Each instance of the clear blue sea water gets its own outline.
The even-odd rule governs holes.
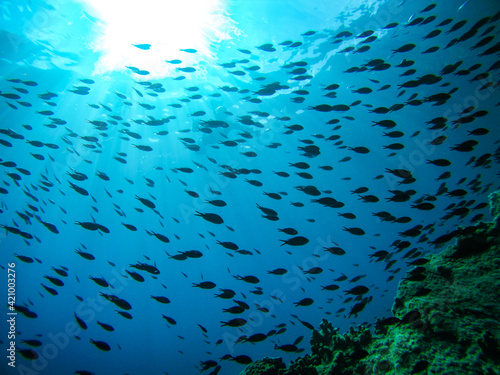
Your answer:
[[[319,1],[228,1],[158,7],[155,1],[114,3],[56,0],[50,1],[3,1],[0,7],[0,151],[1,223],[0,253],[5,303],[7,299],[7,267],[13,261],[16,273],[16,305],[36,313],[36,319],[18,311],[16,318],[16,368],[3,356],[0,374],[72,374],[83,370],[98,374],[199,374],[201,361],[215,360],[221,367],[218,374],[238,374],[245,366],[229,358],[245,355],[255,360],[268,356],[281,356],[288,362],[309,352],[310,331],[298,319],[318,327],[323,317],[343,331],[356,324],[374,324],[376,317],[389,317],[398,282],[404,277],[410,261],[441,251],[432,242],[455,229],[491,219],[487,206],[477,208],[498,185],[499,140],[498,117],[498,33],[500,4],[496,1]],[[105,300],[99,293],[112,294],[130,303],[132,320],[118,315],[119,306]],[[346,291],[361,284],[370,291],[356,300],[347,300]],[[282,329],[259,343],[242,342],[242,337]],[[10,344],[5,308],[0,339],[4,353]],[[297,354],[275,350],[275,345],[292,344],[302,335]],[[201,251],[202,257],[177,260],[171,256],[190,250]],[[217,214],[224,222],[218,224],[202,219],[196,212]],[[158,276],[129,266],[140,263],[156,266]],[[249,305],[240,315],[222,311],[238,304],[235,300]],[[246,319],[242,329],[220,326],[233,318]],[[282,243],[296,236],[306,237],[308,243],[295,247]],[[342,207],[328,207],[312,200],[333,197]],[[404,202],[389,201],[396,189],[409,194]],[[235,291],[233,299],[214,298],[221,288]],[[412,175],[407,181],[387,171],[401,168]],[[320,154],[305,156],[300,147],[318,146]],[[210,280],[217,287],[205,290],[191,285]],[[390,254],[378,263],[370,254],[384,250]],[[367,302],[360,314],[349,314],[355,303]],[[301,186],[316,186],[318,197],[299,190]],[[89,340],[106,342],[111,350],[103,352]],[[111,286],[99,287],[89,276],[104,278]],[[396,125],[389,130],[373,122],[391,120]],[[266,219],[256,205],[277,211]],[[240,251],[224,248],[218,241],[235,243]],[[340,247],[346,254],[334,255],[323,248]],[[429,211],[411,207],[424,202],[434,205]],[[305,297],[314,300],[311,306],[294,306]],[[256,285],[235,278],[255,275]],[[161,304],[150,296],[166,296],[171,303]],[[155,205],[154,211],[135,197],[146,198]],[[95,257],[90,261],[74,252],[78,249]],[[126,271],[139,273],[145,281],[135,281]],[[65,284],[59,287],[44,276],[56,277]],[[345,228],[361,228],[363,235],[350,234]],[[392,214],[392,220],[382,220],[373,213]],[[114,332],[105,331],[97,322],[113,325]],[[284,275],[268,274],[279,267],[288,270]],[[338,284],[338,291],[321,290],[329,284]],[[289,235],[278,230],[292,227],[298,234]],[[400,234],[417,226],[415,237]],[[85,322],[87,330],[76,325],[75,315]],[[363,202],[365,195],[374,195],[378,202]],[[308,163],[309,169],[295,168],[292,163]],[[442,160],[445,166],[430,165],[427,160]],[[22,340],[39,340],[42,346],[33,346]],[[409,241],[399,252],[394,242]],[[319,274],[304,273],[314,267],[322,268]],[[224,200],[223,208],[206,202]],[[410,67],[397,66],[404,61],[414,61]],[[160,240],[154,233],[168,237],[168,243]],[[363,193],[352,193],[363,186],[369,189]],[[279,194],[276,200],[263,193]],[[413,248],[417,255],[404,257]],[[353,220],[338,213],[354,214]],[[110,180],[96,176],[102,171]],[[345,274],[346,281],[333,281]]]

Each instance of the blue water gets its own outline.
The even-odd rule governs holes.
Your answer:
[[[419,1],[263,1],[223,3],[200,37],[188,45],[176,45],[188,33],[189,23],[177,33],[162,33],[162,23],[150,40],[121,39],[123,50],[106,49],[107,14],[83,1],[2,1],[0,58],[2,193],[0,224],[11,230],[1,230],[0,258],[6,280],[8,263],[16,263],[16,304],[36,313],[36,319],[18,313],[16,320],[16,348],[35,350],[39,359],[31,360],[18,351],[14,370],[3,357],[0,372],[12,374],[69,374],[84,370],[97,374],[197,374],[202,361],[215,360],[221,367],[219,374],[238,374],[245,366],[221,357],[247,355],[253,360],[281,355],[287,362],[309,352],[310,332],[296,317],[317,327],[323,317],[344,331],[352,324],[373,324],[376,317],[389,317],[397,285],[412,260],[441,250],[430,242],[459,227],[490,219],[487,207],[473,209],[498,187],[498,67],[498,50],[480,56],[498,43],[499,4],[495,1],[451,1],[421,13],[433,2]],[[343,292],[359,284],[371,289],[363,298],[372,298],[358,316],[348,314],[357,302]],[[238,302],[214,297],[220,288],[232,289],[249,308],[239,315],[222,312]],[[118,307],[99,296],[100,292],[115,295],[131,304],[131,321],[117,314]],[[139,34],[146,13],[153,18],[156,10],[137,3],[137,18],[128,20]],[[283,328],[287,329],[258,343],[236,342],[241,337]],[[442,78],[436,83],[404,88],[397,86],[428,74]],[[382,58],[390,67],[384,70],[345,71]],[[372,214],[383,211],[412,220],[406,223],[383,221]],[[388,202],[394,190],[414,190],[408,202]],[[406,169],[415,180],[404,184],[385,169]],[[275,350],[275,345],[291,344],[304,335],[297,354]],[[310,200],[331,197],[344,204],[341,208],[325,207]],[[203,257],[178,260],[169,257],[188,250],[199,250]],[[303,156],[304,139],[320,148],[319,156]],[[320,105],[348,105],[350,110],[323,112],[311,108]],[[158,276],[129,267],[140,262],[158,267]],[[417,102],[433,94],[452,93],[443,103]],[[241,329],[221,326],[221,322],[243,317],[247,323]],[[194,213],[217,213],[225,223],[215,225]],[[280,246],[295,235],[309,239],[304,246]],[[439,117],[448,118],[443,128],[431,130],[427,122]],[[462,36],[484,17],[490,17],[470,39]],[[277,211],[279,220],[266,219],[256,205]],[[403,104],[402,109],[379,115],[369,110]],[[322,194],[311,197],[296,187],[314,185]],[[478,141],[469,152],[450,148],[470,140]],[[383,249],[391,253],[384,261],[376,262],[369,255]],[[87,230],[75,222],[99,223],[108,230]],[[421,224],[421,234],[406,238],[400,233]],[[373,125],[374,121],[391,120],[397,124],[392,130]],[[436,207],[428,211],[413,208],[422,198]],[[8,347],[6,319],[2,319],[2,350]],[[214,281],[216,288],[209,290],[191,287],[203,281]],[[107,353],[90,344],[90,339],[110,344]],[[465,196],[443,195],[442,182],[450,192],[463,188]],[[103,277],[111,286],[103,289],[88,277]],[[425,160],[449,159],[451,166],[439,167]],[[257,276],[258,285],[234,279],[238,276]],[[236,243],[242,252],[224,248],[216,241]],[[332,255],[323,248],[342,247],[346,255]],[[443,67],[460,62],[453,74],[442,74]],[[414,42],[413,50],[393,54],[393,50]],[[360,195],[376,195],[378,203],[362,202]],[[410,241],[410,246],[398,252],[395,240]],[[225,121],[227,127],[207,127],[209,120]],[[135,196],[154,202],[156,212],[142,204]],[[87,260],[75,253],[76,249],[92,254],[96,260]],[[126,271],[141,273],[145,282],[134,281]],[[315,300],[311,306],[294,306],[305,297]],[[307,162],[311,168],[302,171],[289,163]],[[58,277],[65,285],[58,287],[43,276]],[[166,296],[171,302],[163,305],[149,296]],[[278,267],[289,271],[283,276],[267,274]],[[364,235],[349,234],[344,228],[362,228]],[[205,201],[222,199],[227,205],[219,208]],[[463,216],[449,214],[458,207],[469,208]],[[488,36],[494,36],[485,46],[470,49]],[[395,130],[405,134],[398,139],[383,135]],[[323,272],[312,276],[303,272],[318,266]],[[114,332],[104,331],[96,321],[114,326]],[[85,331],[76,325],[75,314],[87,324]],[[295,228],[297,235],[281,233],[278,228]],[[398,142],[404,147],[395,151],[383,147]],[[88,178],[80,182],[68,174],[77,172]],[[446,32],[463,19],[468,23],[452,32]],[[415,61],[411,67],[397,67],[404,59]],[[22,342],[33,338],[43,343],[39,347]],[[338,284],[338,291],[321,290],[328,284]],[[85,196],[71,188],[70,182],[88,192]],[[435,29],[443,30],[438,36],[422,39]],[[39,96],[49,91],[58,95],[47,100]],[[371,29],[373,42],[359,35]],[[356,219],[341,218],[338,213],[353,213]],[[422,255],[403,258],[413,248]],[[428,144],[439,137],[446,137],[441,145]],[[258,91],[271,83],[276,92]],[[168,244],[147,232],[167,236]],[[469,134],[476,129],[488,129],[488,134]],[[351,193],[361,187],[370,188],[365,194]],[[367,147],[366,155],[348,148]],[[109,182],[97,177],[97,171],[107,174]],[[56,225],[56,234],[40,222]],[[151,44],[149,51],[131,44]],[[60,276],[54,269],[67,269],[67,276]],[[247,180],[259,180],[263,186],[252,186]],[[473,121],[456,121],[474,113]],[[279,201],[263,194],[280,193]],[[422,54],[433,46],[441,47],[435,52]],[[138,231],[128,230],[122,223],[134,225]],[[368,86],[372,93],[354,93]],[[307,171],[312,180],[295,174]],[[160,126],[145,122],[164,119]],[[53,296],[41,284],[58,291]],[[437,179],[445,172],[452,173],[449,178]],[[174,319],[176,324],[168,323],[161,315]],[[345,273],[347,281],[333,281]],[[454,38],[463,40],[446,48]],[[30,257],[31,264],[15,256]],[[221,143],[236,140],[235,147]],[[192,168],[191,174],[175,168]],[[346,30],[351,36],[335,37]],[[438,27],[448,17],[452,23]],[[421,16],[421,23],[408,26]],[[150,146],[149,152],[135,146]],[[286,128],[298,124],[302,130]],[[325,88],[338,83],[334,91]],[[288,178],[274,172],[288,172]],[[197,192],[198,199],[185,190]]]

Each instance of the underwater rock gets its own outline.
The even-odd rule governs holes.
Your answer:
[[[407,277],[400,282],[392,310],[395,317],[377,320],[375,325],[376,337],[365,327],[352,328],[343,335],[324,318],[318,330],[314,330],[310,341],[312,354],[297,359],[286,369],[282,363],[277,372],[260,372],[253,366],[261,362],[257,360],[252,366],[252,372],[242,372],[247,375],[272,374],[286,375],[305,374],[345,375],[350,374],[418,374],[422,373],[463,375],[476,374],[497,374],[500,367],[500,247],[499,231],[500,210],[500,191],[490,194],[490,205],[494,220],[488,223],[479,223],[474,227],[460,228],[456,243],[438,254],[430,254],[425,265],[418,267],[418,273],[409,272],[409,276],[421,274],[427,276],[419,278]]]
[[[490,212],[493,217],[494,217],[496,222],[498,223],[500,216],[500,191],[495,191],[489,195],[490,205]]]
[[[340,334],[338,328],[334,328],[331,323],[324,319],[320,325],[320,332],[314,330],[310,341],[312,352],[316,360],[316,364],[329,365],[331,374],[342,374],[344,369],[348,368],[355,364],[358,360],[364,358],[368,354],[364,348],[368,346],[372,339],[372,335],[369,329],[363,326],[359,326],[356,330],[353,326],[346,334]]]
[[[242,375],[278,375],[280,370],[286,369],[286,366],[281,358],[271,358],[267,357],[261,360],[258,360],[249,365],[242,373]]]
[[[305,356],[297,359],[291,363],[288,370],[279,373],[280,375],[284,374],[289,375],[319,375],[318,371],[315,365],[315,361],[316,361],[314,357],[309,355],[305,355]]]

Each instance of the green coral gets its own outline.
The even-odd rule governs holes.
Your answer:
[[[500,190],[497,190],[489,195],[490,205],[490,212],[492,216],[496,218],[497,221],[499,217],[500,219]]]
[[[316,360],[314,356],[306,355],[305,357],[299,358],[290,364],[289,369],[285,371],[279,375],[318,375],[318,372],[315,366]]]
[[[430,255],[424,271],[426,276],[424,280],[416,281],[404,278],[400,283],[393,307],[394,318],[388,322],[378,322],[377,336],[372,336],[370,330],[363,326],[352,328],[343,334],[324,318],[318,330],[314,330],[310,341],[312,353],[296,360],[286,369],[283,364],[276,372],[245,372],[246,375],[270,374],[287,375],[333,375],[378,374],[391,375],[424,373],[461,375],[478,374],[497,375],[500,364],[500,191],[490,194],[491,212],[495,217],[492,223],[479,223],[475,226],[457,229],[457,243],[438,254]]]
[[[363,326],[355,328],[351,327],[348,333],[340,334],[339,328],[334,328],[331,323],[323,319],[320,325],[320,331],[314,330],[310,342],[313,355],[316,365],[328,368],[328,374],[332,375],[349,373],[349,368],[357,368],[360,360],[368,355],[366,349],[372,341],[372,335],[369,329]]]
[[[263,359],[256,361],[249,365],[241,375],[279,375],[281,370],[287,369],[281,358],[271,358],[267,357]]]

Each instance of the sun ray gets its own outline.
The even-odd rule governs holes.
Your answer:
[[[101,37],[96,40],[94,50],[102,55],[95,66],[95,73],[100,74],[118,70],[125,70],[127,66],[136,67],[141,70],[149,72],[148,78],[159,78],[172,74],[176,68],[165,61],[181,58],[184,64],[192,64],[201,60],[213,58],[217,52],[213,48],[218,42],[229,39],[238,33],[235,24],[224,11],[224,0],[185,0],[181,1],[163,0],[122,1],[116,0],[82,0],[89,6],[87,14],[99,20],[96,24],[102,28]],[[181,49],[197,50],[197,53],[182,53]]]

